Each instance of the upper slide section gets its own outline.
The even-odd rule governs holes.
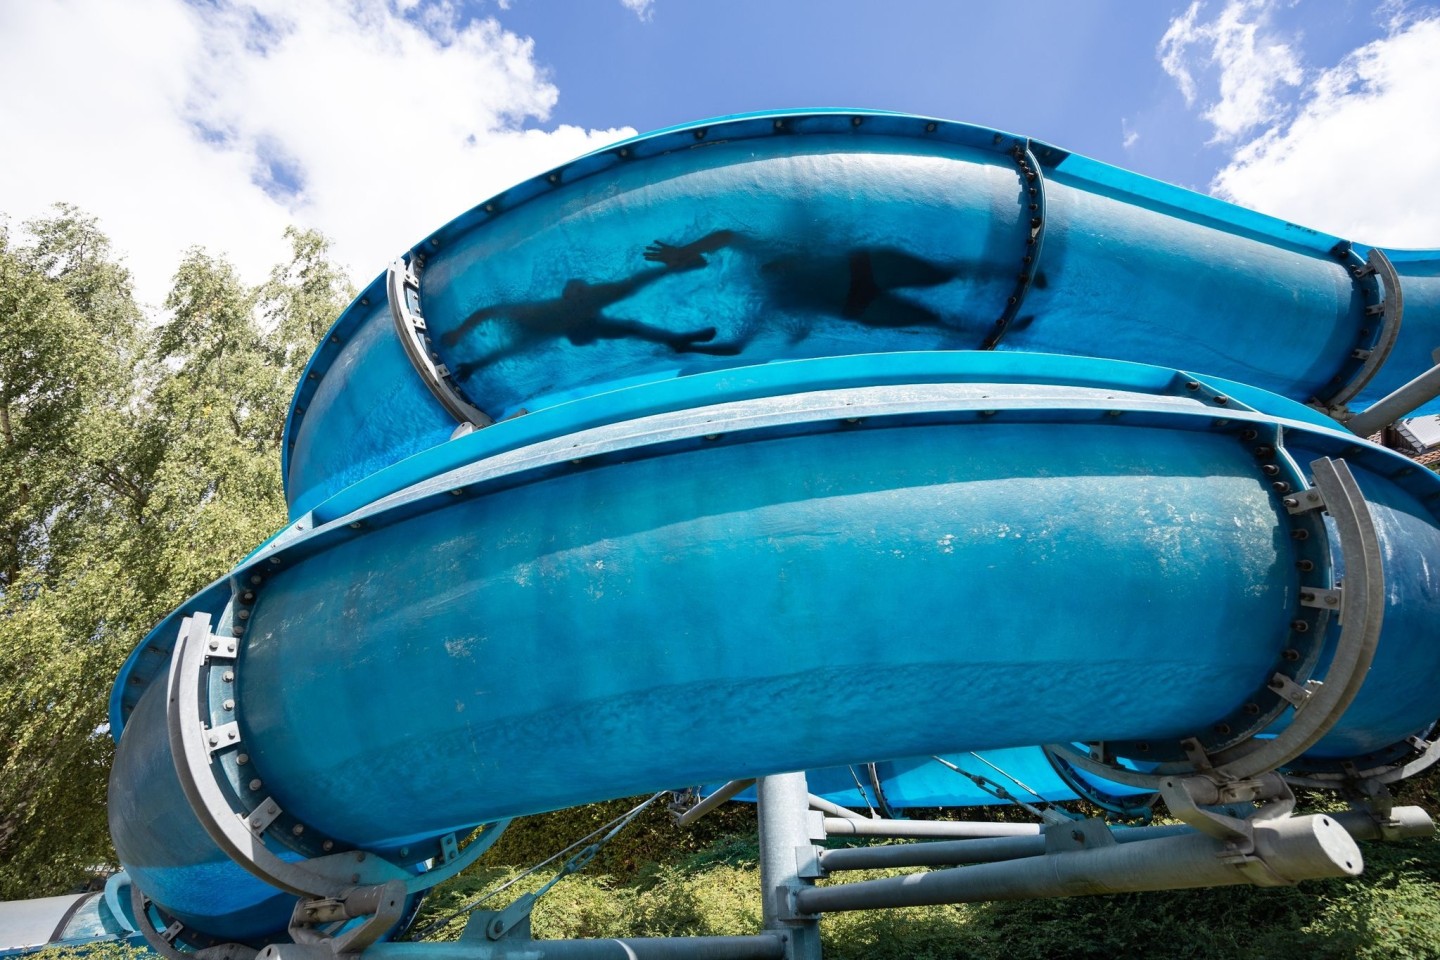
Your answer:
[[[465,421],[480,425],[612,389],[720,368],[790,359],[903,350],[989,350],[1064,353],[1156,363],[1243,381],[1344,416],[1427,369],[1440,338],[1440,253],[1383,253],[1002,132],[906,115],[830,111],[737,117],[662,131],[590,154],[484,202],[424,240],[350,305],[315,355],[296,395],[287,430],[285,480],[295,518],[376,470],[446,441]]]

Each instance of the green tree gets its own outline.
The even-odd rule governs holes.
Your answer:
[[[257,289],[243,284],[229,264],[198,249],[183,256],[160,322],[148,325],[133,299],[129,278],[94,221],[70,207],[57,207],[54,216],[26,225],[24,244],[0,232],[0,495],[5,505],[0,526],[0,691],[0,898],[57,893],[112,856],[105,824],[105,789],[112,746],[105,727],[109,686],[127,654],[170,609],[225,570],[285,521],[278,446],[296,374],[322,334],[321,318],[334,318],[351,294],[341,274],[328,262],[326,240],[311,232],[289,231],[294,256]]]

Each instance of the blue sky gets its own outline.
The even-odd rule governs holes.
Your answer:
[[[60,199],[97,214],[131,262],[142,297],[159,304],[180,251],[194,242],[229,256],[254,280],[283,255],[282,229],[291,222],[324,230],[358,282],[368,280],[395,254],[464,209],[528,175],[638,131],[730,113],[791,107],[836,106],[903,110],[1001,128],[1355,239],[1398,246],[1440,246],[1440,97],[1440,0],[1370,3],[1347,0],[1035,0],[1025,4],[980,4],[956,0],[309,0],[49,0],[0,7],[0,126],[25,133],[0,145],[0,210],[19,223]]]

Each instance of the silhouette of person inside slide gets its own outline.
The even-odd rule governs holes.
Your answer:
[[[737,231],[719,230],[679,247],[658,240],[646,247],[645,259],[678,270],[695,270],[708,264],[707,256],[727,247],[746,250],[761,260],[759,273],[770,303],[784,312],[828,315],[873,328],[895,329],[913,327],[950,328],[942,314],[895,293],[901,289],[932,287],[946,283],[961,275],[958,268],[936,264],[891,246],[854,248],[831,254],[761,243]],[[759,332],[758,328],[733,341],[708,345],[706,353],[738,353]],[[808,336],[809,330],[792,331],[791,343]]]
[[[616,281],[600,283],[569,279],[558,298],[484,306],[442,337],[445,346],[455,346],[474,328],[488,322],[506,322],[512,333],[507,343],[456,367],[456,375],[463,379],[482,367],[546,341],[562,338],[579,347],[604,339],[636,339],[665,345],[675,352],[728,356],[738,355],[760,331],[758,322],[729,342],[712,343],[717,332],[714,326],[677,332],[639,321],[608,316],[603,311],[665,277],[707,267],[710,255],[726,248],[744,249],[760,260],[759,274],[770,304],[780,312],[829,315],[874,328],[949,327],[939,313],[894,293],[900,289],[938,286],[959,276],[958,269],[935,264],[891,247],[855,248],[837,253],[817,253],[799,247],[761,243],[737,231],[719,230],[680,247],[656,240],[645,248],[644,260],[661,265]],[[792,331],[792,344],[809,335],[808,329]]]
[[[487,306],[474,312],[457,328],[444,334],[441,341],[447,346],[455,346],[469,331],[486,322],[507,321],[512,333],[507,343],[457,367],[456,376],[464,378],[479,368],[543,342],[562,338],[577,346],[584,346],[603,339],[637,339],[664,345],[676,352],[712,352],[704,343],[714,338],[716,330],[713,326],[690,331],[675,331],[637,321],[607,316],[603,311],[666,276],[693,267],[667,265],[661,269],[646,270],[617,281],[598,283],[577,279],[568,280],[558,298]]]

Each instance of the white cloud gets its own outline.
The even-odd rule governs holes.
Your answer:
[[[1215,141],[1232,141],[1261,124],[1273,122],[1284,108],[1280,93],[1301,83],[1304,77],[1298,54],[1291,44],[1276,34],[1268,22],[1272,0],[1228,0],[1215,20],[1202,21],[1203,0],[1194,0],[1182,15],[1173,20],[1159,43],[1158,52],[1163,69],[1175,80],[1189,106],[1201,98],[1201,80],[1215,89],[1207,96],[1202,115],[1215,127]]]
[[[1141,138],[1139,131],[1133,128],[1130,124],[1127,118],[1122,117],[1121,121],[1122,133],[1122,147],[1127,150],[1131,149]]]
[[[0,154],[0,210],[19,220],[42,214],[54,200],[70,201],[99,216],[119,250],[126,252],[141,296],[153,304],[162,300],[181,251],[195,242],[228,255],[252,282],[286,254],[281,232],[288,223],[318,227],[335,239],[337,256],[365,283],[400,251],[479,200],[535,173],[634,131],[589,131],[564,125],[545,132],[523,126],[547,117],[559,93],[536,62],[531,42],[488,20],[460,21],[447,0],[338,0],[322,3],[222,0],[202,7],[179,0],[56,0],[0,5],[0,124],[8,142]]]
[[[642,22],[649,22],[652,18],[653,14],[654,0],[620,0],[621,4],[627,9],[633,12]]]
[[[1319,73],[1307,87],[1297,113],[1288,123],[1276,123],[1239,148],[1211,185],[1217,195],[1274,215],[1366,243],[1433,248],[1440,239],[1440,194],[1434,183],[1440,175],[1440,110],[1437,106],[1440,79],[1440,17],[1421,20],[1392,19],[1388,35],[1353,51],[1335,66]]]

